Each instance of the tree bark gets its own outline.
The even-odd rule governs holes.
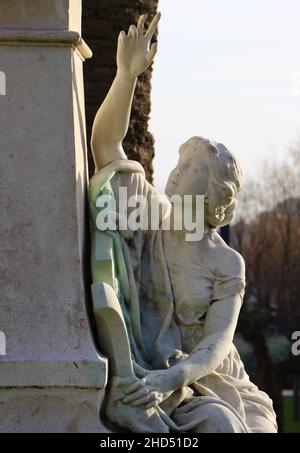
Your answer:
[[[88,145],[90,140],[92,125],[97,110],[107,94],[116,72],[116,53],[118,34],[122,30],[128,31],[128,27],[133,23],[137,23],[138,17],[144,13],[148,14],[148,22],[157,11],[158,0],[83,0],[83,36],[93,51],[94,57],[84,65],[86,112]],[[154,155],[154,140],[152,135],[148,130],[148,123],[151,105],[150,100],[152,68],[149,68],[139,79],[136,90],[129,130],[124,143],[124,148],[128,158],[137,160],[143,165],[147,178],[151,183],[153,173],[152,162]],[[90,175],[94,170],[93,159],[89,151],[89,161]]]

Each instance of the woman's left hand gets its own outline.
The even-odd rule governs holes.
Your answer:
[[[143,406],[147,409],[157,406],[169,397],[176,389],[175,381],[171,372],[171,368],[166,370],[156,371],[148,371],[143,378],[129,386],[125,392],[126,396],[123,398],[123,402],[132,406],[132,407]]]
[[[151,44],[152,38],[157,28],[161,16],[159,12],[154,18],[146,32],[144,30],[145,23],[147,16],[143,14],[140,18],[137,27],[131,24],[127,37],[123,30],[120,34],[118,43],[117,64],[119,73],[135,78],[141,74],[149,67],[153,60],[157,51],[157,43]]]

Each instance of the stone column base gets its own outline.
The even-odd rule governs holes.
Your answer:
[[[98,413],[98,408],[104,392],[97,389],[85,388],[59,387],[61,388],[16,388],[0,389],[0,433],[104,433],[108,432],[105,427],[100,424]]]

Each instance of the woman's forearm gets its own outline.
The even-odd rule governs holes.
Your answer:
[[[179,388],[193,383],[206,376],[216,369],[229,354],[233,339],[225,335],[216,333],[204,338],[199,345],[186,359],[169,369],[173,375],[176,382],[176,387]]]
[[[145,32],[145,27],[146,15],[140,17],[137,27],[131,24],[127,36],[123,30],[119,35],[117,53],[117,74],[109,92],[96,115],[93,127],[91,144],[95,163],[96,171],[114,160],[123,159],[127,159],[122,147],[122,141],[127,133],[128,129],[133,98],[137,77],[141,74],[149,67],[153,60],[157,50],[157,44],[150,44],[160,19],[160,14],[157,14],[153,19],[148,29]]]
[[[100,168],[117,158],[127,158],[122,149],[122,141],[127,133],[132,105],[133,97],[137,79],[123,72],[118,71],[113,83],[109,92],[97,113],[94,121],[91,141],[95,162],[98,168]],[[115,156],[116,151],[118,153],[124,153],[124,155]]]
[[[241,306],[241,294],[237,293],[236,295],[219,301],[215,301],[208,309],[204,328],[204,336],[196,348],[191,352],[187,358],[173,367],[174,376],[178,376],[178,380],[177,384],[179,387],[193,383],[206,376],[216,369],[228,355],[232,346],[233,339]]]

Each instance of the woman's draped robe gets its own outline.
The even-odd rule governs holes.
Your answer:
[[[142,367],[155,370],[167,368],[175,364],[181,355],[182,347],[180,328],[175,322],[174,309],[174,296],[164,248],[164,232],[161,228],[154,230],[149,229],[133,231],[128,229],[105,232],[113,237],[115,254],[123,254],[123,259],[116,260],[123,269],[117,269],[117,293],[123,312],[126,323],[132,351],[133,360]],[[163,414],[163,430],[183,432],[276,432],[276,418],[270,398],[251,383],[236,349],[233,344],[229,355],[212,373],[189,386],[179,390],[161,404],[158,414]],[[94,229],[96,226],[96,219],[101,210],[95,203],[100,195],[109,195],[115,199],[118,213],[124,212],[124,206],[119,206],[119,188],[126,188],[128,198],[134,197],[141,203],[141,194],[148,203],[144,212],[149,213],[144,217],[151,221],[151,201],[159,202],[162,207],[160,214],[159,225],[170,213],[170,201],[146,181],[144,171],[141,165],[135,161],[120,160],[107,165],[91,179],[89,192],[90,210]],[[230,296],[237,291],[244,292],[239,281],[237,289],[231,279],[228,285],[221,285],[222,297]],[[123,428],[138,432],[147,432],[147,426],[136,419]],[[107,413],[117,412],[120,407],[116,396],[107,399]],[[118,383],[112,386],[111,391],[117,395],[123,392]],[[128,219],[137,206],[129,208],[123,221]],[[220,286],[215,291],[220,291]]]

